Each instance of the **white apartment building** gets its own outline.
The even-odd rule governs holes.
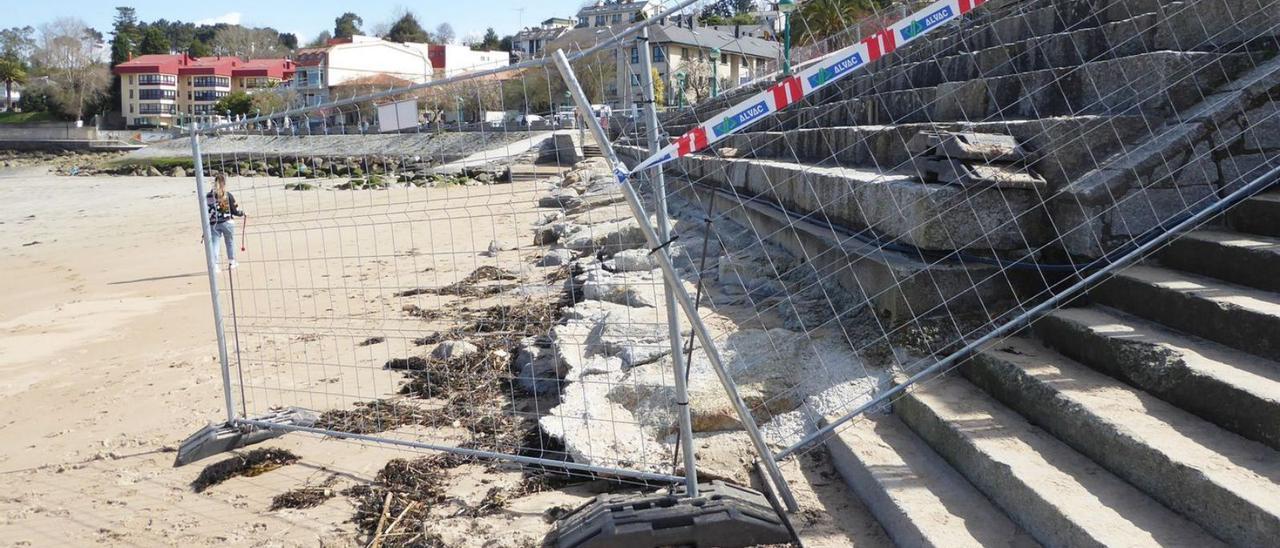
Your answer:
[[[649,17],[659,11],[660,3],[655,0],[598,0],[593,4],[585,6],[579,10],[577,28],[590,28],[629,24]]]
[[[513,36],[512,54],[519,60],[523,60],[541,57],[549,44],[563,35],[574,26],[574,20],[569,18],[557,18],[553,17],[543,21],[538,27],[526,27]]]
[[[397,43],[389,42],[378,38],[358,35],[350,38],[332,40],[324,47],[299,50],[297,58],[297,67],[293,84],[304,104],[314,105],[329,101],[330,88],[352,81],[365,81],[370,77],[379,75],[413,83],[421,83],[433,79],[436,71],[431,59],[431,44]]]

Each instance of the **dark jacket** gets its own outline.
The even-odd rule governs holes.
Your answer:
[[[220,208],[212,190],[206,196],[206,202],[210,225],[219,224],[230,220],[234,217],[243,217],[245,214],[239,208],[234,196],[229,192],[227,192],[227,209]]]

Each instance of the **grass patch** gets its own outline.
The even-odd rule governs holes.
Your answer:
[[[48,112],[4,112],[0,114],[0,124],[17,124],[47,122],[55,122],[62,121],[55,114]]]
[[[206,467],[192,484],[193,489],[198,493],[234,477],[254,477],[296,462],[301,458],[287,450],[275,448],[260,448],[229,458]]]

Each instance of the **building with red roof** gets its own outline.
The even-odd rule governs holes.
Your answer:
[[[113,70],[121,79],[121,110],[129,127],[169,126],[188,119],[218,120],[221,113],[215,112],[214,105],[233,91],[255,92],[288,84],[296,69],[294,62],[287,59],[263,59],[244,61],[236,57],[192,57],[186,54],[170,55],[143,55],[117,65]]]

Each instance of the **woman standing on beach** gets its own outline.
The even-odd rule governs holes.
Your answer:
[[[245,217],[244,212],[240,210],[234,197],[226,188],[227,184],[225,174],[219,172],[215,177],[214,189],[206,194],[206,201],[212,238],[215,272],[220,270],[218,265],[220,252],[219,247],[225,240],[230,269],[235,269],[238,265],[236,258],[234,241],[235,235],[235,224],[234,217]]]

